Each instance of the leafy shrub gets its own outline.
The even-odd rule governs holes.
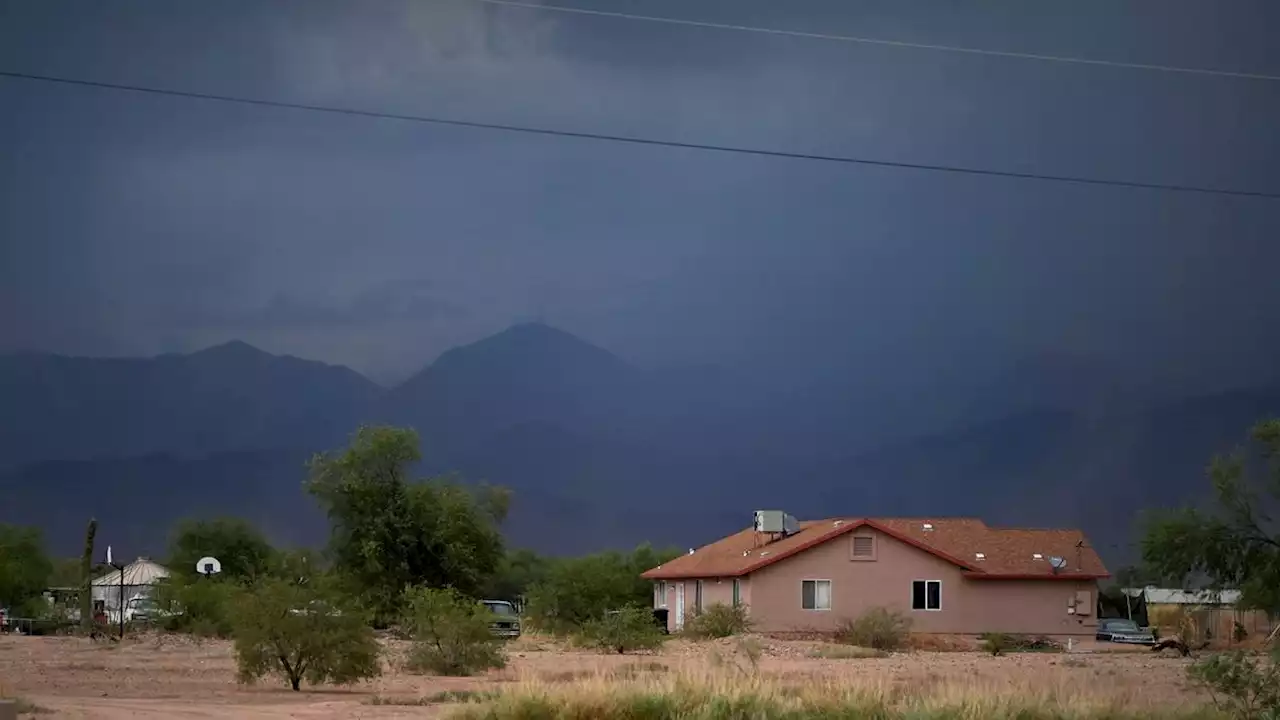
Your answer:
[[[748,632],[751,626],[746,607],[742,605],[732,606],[716,602],[687,620],[681,633],[691,638],[704,639],[724,638]]]
[[[231,609],[235,652],[240,682],[253,682],[267,674],[278,674],[286,678],[293,690],[298,691],[303,678],[311,684],[346,684],[380,675],[379,646],[365,618],[351,609],[341,606],[316,577],[303,585],[275,579],[263,580],[238,595]]]
[[[1241,651],[1217,654],[1196,662],[1188,668],[1188,677],[1208,691],[1216,707],[1229,716],[1241,720],[1273,720],[1280,717],[1280,648],[1273,650],[1271,658],[1253,657]]]
[[[238,595],[244,589],[230,580],[219,578],[176,576],[165,580],[155,589],[155,599],[158,606],[168,614],[160,620],[161,626],[171,632],[186,633],[202,637],[229,638],[233,634],[232,609]]]
[[[628,605],[620,610],[607,612],[602,618],[584,623],[581,638],[585,644],[607,651],[616,651],[619,655],[630,651],[657,649],[667,638],[654,623],[651,609]]]
[[[980,639],[982,647],[993,656],[1000,656],[1009,650],[1011,643],[1011,637],[1005,633],[993,632],[981,634]]]
[[[419,587],[405,591],[402,628],[415,642],[406,663],[406,669],[415,672],[454,676],[468,676],[485,670],[505,667],[505,657],[500,640],[494,637],[490,631],[491,613],[479,603],[452,589],[438,589]]]
[[[909,618],[897,611],[882,607],[876,607],[868,610],[856,619],[843,621],[836,632],[836,640],[841,643],[886,651],[901,649],[908,640],[911,622]]]

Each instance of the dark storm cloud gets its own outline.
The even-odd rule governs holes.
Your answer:
[[[2,345],[90,353],[140,353],[187,349],[236,337],[275,351],[346,363],[384,379],[404,376],[447,347],[536,316],[647,364],[704,361],[754,365],[764,372],[839,373],[891,384],[905,376],[972,372],[1044,350],[1066,350],[1112,362],[1132,374],[1192,375],[1205,384],[1265,375],[1280,351],[1259,329],[1280,321],[1272,279],[1280,217],[1277,203],[847,167],[544,138],[0,81],[0,136],[12,150],[0,172]],[[1280,191],[1275,123],[1280,114],[1279,84],[971,57],[683,28],[492,7],[464,0],[395,2],[163,3],[8,3],[0,17],[0,66],[18,70],[320,104],[768,148],[1162,182]],[[1258,71],[1280,71],[1280,56],[1264,31],[1277,12],[1269,4],[1169,13],[1166,5],[1077,4],[1069,16],[1047,17],[1021,6],[969,8],[927,2],[683,3],[655,0],[635,12],[910,40]]]

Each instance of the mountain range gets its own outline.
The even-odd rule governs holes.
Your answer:
[[[507,486],[515,492],[507,531],[513,545],[566,554],[643,542],[696,546],[745,525],[752,509],[779,508],[805,518],[844,515],[978,516],[996,525],[1081,527],[1112,566],[1133,559],[1133,523],[1143,509],[1204,501],[1208,491],[1203,472],[1212,455],[1232,449],[1256,420],[1280,413],[1280,385],[1185,397],[1124,384],[1087,359],[1034,356],[968,385],[878,391],[867,379],[767,387],[723,367],[645,370],[568,333],[540,324],[524,324],[445,354],[396,387],[383,388],[347,368],[267,353],[237,341],[191,354],[138,359],[76,358],[30,353],[0,357],[0,521],[41,525],[54,552],[75,554],[87,518],[98,517],[100,541],[134,554],[159,553],[176,518],[235,514],[253,520],[278,544],[318,545],[325,539],[326,521],[300,487],[310,454],[339,446],[360,423],[389,423],[417,428],[423,440],[422,475],[448,473]]]

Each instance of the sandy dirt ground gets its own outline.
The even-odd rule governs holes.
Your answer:
[[[0,635],[0,695],[18,696],[50,712],[33,717],[149,720],[163,718],[384,718],[448,716],[450,705],[442,703],[415,705],[374,704],[379,701],[419,700],[448,690],[498,690],[515,682],[534,680],[557,682],[630,664],[659,662],[671,668],[719,662],[733,650],[730,644],[673,641],[657,656],[612,656],[569,650],[544,640],[524,638],[510,645],[510,667],[475,678],[422,677],[400,672],[390,663],[381,679],[347,688],[323,688],[295,693],[274,679],[248,686],[237,684],[230,643],[219,641],[195,642],[175,636],[136,637],[119,644],[66,637],[27,637]],[[955,681],[982,683],[1034,682],[1051,675],[1060,683],[1113,689],[1116,693],[1158,698],[1159,702],[1178,703],[1193,698],[1183,681],[1186,661],[1147,653],[1064,654],[1028,654],[997,658],[973,652],[918,652],[874,659],[833,660],[810,657],[817,643],[796,641],[764,641],[758,671],[781,677],[853,677],[896,683]]]

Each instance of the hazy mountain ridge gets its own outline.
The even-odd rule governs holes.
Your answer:
[[[185,515],[240,514],[254,520],[282,543],[322,542],[324,521],[300,488],[309,454],[338,445],[360,421],[393,422],[416,427],[423,437],[424,473],[450,472],[509,486],[516,492],[509,528],[514,543],[552,551],[577,552],[647,540],[695,546],[741,526],[754,507],[781,507],[797,515],[978,515],[996,524],[1083,526],[1107,559],[1131,556],[1129,529],[1139,509],[1195,500],[1207,489],[1202,473],[1211,456],[1241,442],[1254,420],[1280,412],[1280,386],[1185,398],[1146,407],[1121,392],[1084,393],[1095,375],[1078,363],[1034,362],[1006,375],[943,395],[899,398],[890,428],[876,426],[891,399],[859,402],[855,385],[799,395],[773,395],[719,369],[645,372],[567,333],[541,325],[521,325],[471,345],[453,349],[397,388],[381,389],[348,369],[266,354],[237,342],[190,355],[103,361],[27,355],[0,358],[0,388],[18,391],[3,416],[5,454],[32,459],[0,476],[0,521],[28,521],[46,526],[58,551],[72,553],[89,514],[144,551],[159,551],[172,520]],[[939,420],[948,408],[967,408],[971,421],[948,431]],[[936,402],[914,414],[913,403]]]
[[[275,356],[235,341],[187,355],[163,355],[147,359],[102,359],[33,354],[0,356],[0,396],[7,398],[0,408],[0,469],[49,460],[110,459],[162,453],[196,457],[212,453],[334,442],[348,432],[351,419],[360,416],[383,390],[348,368],[285,356]]]

